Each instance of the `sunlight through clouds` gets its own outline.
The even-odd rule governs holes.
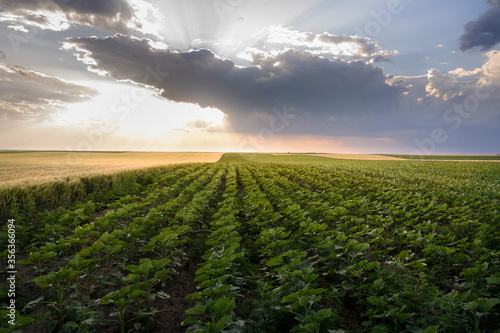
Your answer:
[[[303,1],[291,1],[281,0],[267,1],[257,0],[235,1],[217,1],[195,0],[183,1],[168,0],[154,2],[164,16],[166,24],[161,33],[173,48],[184,52],[193,49],[206,48],[221,56],[230,58],[259,43],[259,36],[254,33],[275,25],[285,25],[315,5],[321,0]],[[279,11],[280,15],[275,15]]]
[[[315,146],[330,150],[383,148],[414,151],[416,140],[424,140],[434,128],[453,129],[460,125],[455,137],[467,137],[471,148],[480,137],[482,151],[488,152],[497,146],[499,120],[498,113],[500,79],[497,23],[498,1],[483,0],[478,3],[459,3],[447,0],[432,5],[413,1],[375,1],[227,0],[0,0],[0,68],[18,68],[15,75],[7,72],[0,81],[4,88],[0,101],[2,119],[6,124],[33,123],[28,131],[58,135],[64,143],[75,130],[102,132],[102,143],[93,148],[132,147],[143,149],[152,145],[166,149],[185,147],[233,147],[235,142],[266,135],[273,139],[258,149],[274,150],[292,145],[298,147]],[[438,149],[461,152],[464,145],[450,139]],[[475,106],[468,118],[456,113],[454,105]],[[51,126],[73,130],[46,130]],[[59,140],[48,140],[52,146]]]
[[[157,98],[151,98],[144,102],[141,108],[140,112],[133,112],[123,123],[121,127],[124,132],[134,132],[142,137],[152,138],[159,137],[167,132],[178,131],[192,132],[223,131],[225,115],[219,110],[211,108],[202,109],[195,105],[183,103],[173,103]]]
[[[336,35],[325,32],[321,34],[316,34],[309,32],[303,32],[286,27],[273,25],[261,31],[255,35],[259,40],[258,46],[253,47],[249,47],[243,52],[237,55],[239,58],[249,60],[256,56],[263,56],[270,57],[291,50],[295,50],[321,56],[332,59],[343,59],[350,60],[363,58],[367,61],[372,62],[388,61],[399,53],[396,51],[390,51],[382,49],[377,43],[373,42],[366,38],[355,36]]]
[[[164,29],[164,24],[165,20],[164,15],[160,12],[158,8],[146,1],[142,0],[128,0],[135,13],[135,17],[133,21],[127,26],[131,29],[134,29],[134,27],[139,27],[139,31],[145,34],[150,34],[162,39],[164,39],[160,32]]]
[[[135,137],[152,139],[159,138],[166,133],[174,131],[199,132],[221,132],[226,131],[226,115],[218,109],[212,108],[201,108],[195,104],[171,102],[157,96],[155,91],[147,88],[133,87],[129,84],[119,84],[103,83],[93,85],[101,94],[89,102],[71,106],[59,113],[54,121],[67,126],[80,126],[84,127],[99,126],[109,127],[111,132],[119,131]],[[138,95],[137,90],[141,90],[141,96],[145,96],[139,100],[127,97]],[[80,82],[84,84],[92,84],[89,82]],[[102,105],[108,106],[103,110]]]

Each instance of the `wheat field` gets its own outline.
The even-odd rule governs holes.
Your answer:
[[[214,162],[218,161],[223,153],[172,152],[91,152],[87,153],[77,152],[11,152],[5,151],[0,154],[0,187],[6,187],[32,185],[91,175],[112,173],[130,170],[141,169],[172,164],[187,163]]]

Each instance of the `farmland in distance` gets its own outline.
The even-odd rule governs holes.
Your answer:
[[[57,209],[40,210],[40,200],[33,198],[22,205],[6,204],[2,214],[16,221],[18,287],[17,306],[18,329],[32,332],[295,332],[494,332],[499,330],[500,258],[500,164],[493,162],[468,162],[392,160],[348,160],[306,155],[226,154],[209,162],[177,166],[115,179],[103,188],[83,186],[84,199],[71,201],[65,196]],[[6,308],[2,303],[0,331],[10,331]],[[7,249],[8,236],[4,225],[0,242],[1,249]],[[4,250],[2,260],[6,262],[8,253]]]
[[[51,152],[29,151],[0,151],[0,177],[2,181],[0,187],[30,185],[54,181],[69,178],[76,178],[89,175],[102,174],[108,174],[137,169],[142,169],[171,164],[184,163],[217,162],[223,153],[172,152],[69,152],[55,151]]]

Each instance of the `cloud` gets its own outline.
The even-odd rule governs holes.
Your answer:
[[[478,83],[484,85],[491,85],[500,88],[500,50],[493,50],[486,53],[487,58],[488,56],[488,61],[483,65],[482,69],[484,74],[481,78]]]
[[[88,63],[91,70],[105,73],[117,80],[126,80],[156,88],[160,96],[171,101],[197,104],[203,107],[214,107],[224,112],[235,129],[242,131],[258,128],[268,123],[274,115],[272,109],[286,106],[288,111],[311,116],[314,120],[313,129],[317,129],[318,119],[327,119],[333,115],[343,116],[349,114],[352,119],[364,112],[389,108],[402,89],[396,85],[392,86],[386,83],[387,78],[382,69],[361,61],[352,61],[330,60],[310,53],[291,50],[268,57],[255,56],[252,60],[252,65],[245,67],[235,65],[231,60],[220,58],[209,50],[200,50],[187,52],[174,52],[152,47],[151,41],[117,34],[113,37],[101,39],[96,37],[86,38],[70,38],[65,41],[80,51],[80,59]],[[305,124],[300,124],[304,131],[313,130]],[[152,72],[153,68],[157,72],[156,79]],[[319,120],[323,127],[327,125]]]
[[[392,77],[384,74],[383,70],[365,61],[332,60],[309,52],[289,50],[272,55],[253,55],[250,66],[238,66],[231,60],[220,57],[207,49],[185,52],[156,49],[149,39],[118,35],[105,38],[73,38],[65,41],[79,51],[80,60],[88,62],[90,70],[103,72],[117,80],[124,80],[153,87],[161,97],[171,101],[197,104],[203,107],[212,107],[222,111],[228,116],[226,120],[234,132],[258,136],[263,143],[270,137],[281,135],[301,135],[356,136],[368,138],[390,137],[401,141],[409,147],[415,147],[414,140],[428,137],[434,128],[444,128],[450,136],[458,129],[479,135],[492,132],[500,124],[499,99],[495,94],[494,83],[500,84],[500,52],[492,51],[487,53],[489,60],[476,76],[468,76],[466,81],[458,80],[458,75],[446,75],[433,68],[427,74],[416,77]],[[194,121],[191,126],[202,127],[208,124]],[[456,105],[461,106],[468,117],[462,115]],[[466,109],[477,109],[471,112]]]
[[[481,15],[474,21],[470,22],[465,25],[464,31],[460,39],[460,49],[463,51],[477,47],[484,51],[492,49],[496,44],[500,42],[500,0],[489,0],[488,3],[491,8],[486,12]]]
[[[0,63],[0,118],[5,119],[30,120],[42,120],[48,118],[67,104],[81,102],[87,100],[91,97],[97,95],[96,91],[90,88],[70,83],[55,77],[50,77],[38,72],[26,69],[22,67],[9,65]]]
[[[159,14],[152,5],[142,0],[129,1],[125,0],[5,0],[0,0],[0,6],[6,10],[0,17],[0,21],[14,22],[18,25],[13,25],[17,30],[24,29],[23,25],[31,25],[39,28],[59,31],[68,29],[73,25],[84,25],[116,32],[128,33],[135,30],[147,33],[154,33],[154,29],[146,18],[151,17],[158,18]]]
[[[247,48],[244,52],[240,54],[240,58],[250,59],[255,55],[260,55],[275,56],[278,54],[291,49],[309,53],[333,59],[344,59],[348,60],[357,59],[363,59],[372,62],[390,61],[390,58],[397,54],[397,51],[390,51],[382,49],[377,43],[373,42],[366,38],[355,36],[335,35],[325,32],[321,34],[314,34],[310,32],[302,32],[281,26],[272,26],[257,34],[261,38],[255,47]]]
[[[428,82],[426,89],[429,97],[442,98],[443,100],[447,100],[456,96],[460,94],[460,88],[455,78],[447,75],[442,74],[439,70],[435,69],[430,69],[427,76]]]
[[[11,25],[7,27],[12,30],[21,32],[26,33],[30,32],[23,26],[21,25]]]
[[[460,78],[469,77],[474,77],[479,75],[483,73],[483,69],[481,68],[477,68],[471,71],[468,71],[463,68],[457,68],[457,69],[447,72]]]
[[[404,94],[412,100],[426,105],[433,104],[435,105],[445,101],[452,103],[462,103],[464,99],[471,95],[474,95],[478,89],[490,92],[487,99],[493,103],[497,103],[500,99],[500,95],[493,93],[500,89],[500,51],[496,50],[492,50],[485,54],[488,59],[482,67],[469,71],[462,68],[458,68],[448,72],[451,75],[442,74],[438,69],[430,69],[426,76],[411,77],[397,76],[388,81],[391,83],[397,82],[408,90]],[[458,80],[458,78],[467,80]]]

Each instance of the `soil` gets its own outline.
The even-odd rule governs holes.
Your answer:
[[[109,211],[114,210],[111,208],[108,208],[104,209],[100,211],[94,213],[93,215],[94,219],[98,217],[102,217],[106,215]]]
[[[186,296],[197,291],[196,286],[198,285],[194,281],[195,277],[195,273],[198,268],[196,264],[192,263],[186,263],[181,270],[180,268],[179,274],[172,279],[167,281],[167,284],[163,291],[171,297],[166,299],[156,299],[152,304],[152,306],[160,311],[157,315],[157,328],[155,332],[183,333],[186,331],[186,327],[181,326],[182,321],[186,318],[185,310],[195,305],[185,300]]]
[[[21,280],[20,287],[20,299],[27,301],[20,304],[19,309],[20,310],[28,303],[37,299],[42,296],[43,290],[39,287],[33,282],[34,273],[32,270],[32,265],[18,264],[16,267],[17,271],[17,275]],[[38,333],[46,331],[46,320],[43,320],[33,325],[30,325],[26,332],[33,333]],[[41,316],[46,312],[46,306],[43,304],[39,304],[30,310],[30,314]],[[22,260],[28,259],[29,255],[21,255],[17,259]]]
[[[346,303],[344,304],[344,308],[342,312],[342,316],[345,328],[346,328],[348,332],[360,332],[362,331],[361,326],[361,316],[356,306],[356,304],[354,304],[348,299]]]

